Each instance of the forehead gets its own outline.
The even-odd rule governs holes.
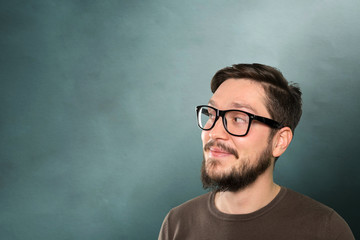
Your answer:
[[[268,115],[265,103],[265,92],[263,86],[259,83],[252,80],[244,79],[228,79],[221,84],[210,99],[209,104],[215,107],[223,110],[230,109],[238,109],[248,111],[252,113],[257,114]]]

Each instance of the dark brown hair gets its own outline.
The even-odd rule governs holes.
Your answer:
[[[299,121],[302,114],[302,103],[301,96],[302,94],[297,84],[289,84],[282,74],[278,69],[265,65],[255,63],[253,64],[236,64],[230,67],[223,68],[216,73],[212,79],[211,84],[211,89],[213,94],[221,84],[228,79],[232,78],[237,79],[247,79],[261,83],[265,91],[267,100],[266,107],[271,116],[272,119],[280,123],[284,126],[289,126],[293,133]],[[274,130],[271,135],[276,134]]]

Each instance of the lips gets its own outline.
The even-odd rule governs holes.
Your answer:
[[[232,154],[220,148],[216,147],[210,147],[209,151],[210,157],[226,157],[232,155]]]

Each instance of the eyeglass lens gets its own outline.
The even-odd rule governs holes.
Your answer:
[[[224,127],[232,134],[237,135],[241,135],[246,134],[249,124],[250,120],[249,116],[245,113],[238,111],[230,111],[226,112],[224,121],[225,125]],[[213,109],[209,107],[201,107],[198,118],[199,124],[200,127],[204,130],[208,130],[212,128],[214,124],[216,117],[216,110]]]

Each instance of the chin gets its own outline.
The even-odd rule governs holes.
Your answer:
[[[230,174],[232,168],[228,166],[224,166],[220,163],[215,164],[217,165],[207,165],[206,169],[206,173],[207,173],[209,177],[214,178],[220,178],[226,176]]]

